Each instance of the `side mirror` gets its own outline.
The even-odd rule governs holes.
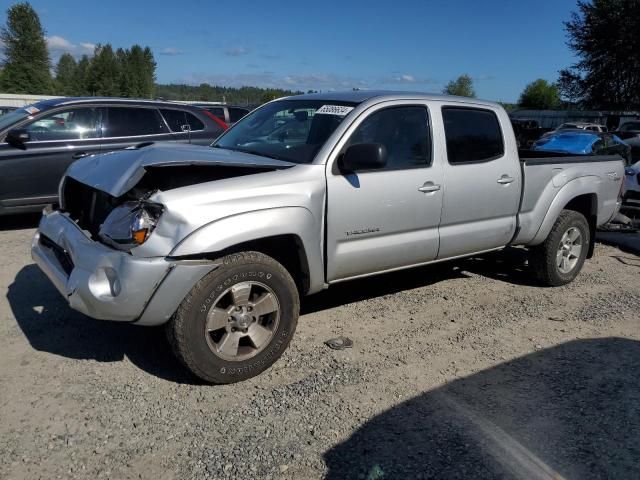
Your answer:
[[[5,139],[6,143],[18,148],[25,148],[25,143],[29,142],[31,138],[29,132],[23,129],[14,129],[9,131],[6,135]]]
[[[355,144],[348,147],[339,164],[341,170],[352,171],[380,169],[387,165],[387,151],[384,145],[377,143],[365,143],[361,144]]]

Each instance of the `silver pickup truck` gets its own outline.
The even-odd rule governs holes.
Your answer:
[[[173,144],[142,144],[132,149],[85,158],[71,165],[60,185],[60,209],[46,209],[32,244],[32,257],[74,309],[94,318],[153,325],[166,324],[169,339],[179,360],[198,377],[213,383],[229,383],[255,376],[275,362],[290,343],[298,321],[300,298],[347,280],[501,249],[509,245],[529,246],[531,268],[543,285],[558,286],[572,281],[593,252],[596,227],[610,221],[619,207],[624,168],[621,157],[564,156],[540,152],[519,153],[507,113],[498,104],[461,98],[421,94],[357,91],[296,96],[270,102],[245,117],[209,147]]]

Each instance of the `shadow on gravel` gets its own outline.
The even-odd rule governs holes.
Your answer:
[[[539,286],[527,265],[528,255],[527,251],[521,248],[508,248],[502,251],[485,255],[409,269],[346,282],[335,286],[320,293],[302,299],[301,314],[307,314],[368,299],[380,297],[402,291],[433,285],[442,281],[458,278],[468,278],[468,272],[489,278],[519,285],[534,286]]]
[[[201,383],[181,366],[175,359],[165,338],[162,328],[141,327],[133,325],[92,319],[72,310],[37,266],[32,264],[24,267],[17,275],[14,281],[9,287],[7,297],[15,319],[34,349],[69,358],[85,360],[91,359],[101,362],[114,362],[121,361],[126,357],[139,368],[153,375],[173,382],[195,384]]]
[[[597,241],[611,246],[617,247],[622,251],[640,256],[640,233],[630,233],[608,232],[598,232],[597,237]]]
[[[348,440],[325,453],[329,479],[405,479],[409,478],[480,479],[508,478],[531,479],[562,479],[640,478],[640,342],[618,338],[573,341],[510,361],[411,399],[375,417],[355,432]]]
[[[18,230],[23,229],[37,228],[42,215],[38,212],[33,214],[12,215],[4,216],[0,216],[0,231]]]
[[[364,300],[385,296],[403,291],[432,285],[445,280],[457,278],[467,278],[468,276],[460,271],[454,263],[449,263],[415,268],[349,281],[335,286],[317,294],[302,298],[301,307],[301,315],[312,313]]]

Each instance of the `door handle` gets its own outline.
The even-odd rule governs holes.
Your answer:
[[[511,177],[505,174],[500,178],[497,181],[498,184],[500,184],[504,185],[512,183],[515,179],[514,177]]]
[[[90,154],[86,152],[77,152],[72,155],[72,159],[78,159],[89,156]]]
[[[441,189],[441,185],[437,185],[432,182],[425,182],[423,186],[418,188],[418,191],[425,193],[430,193],[438,191]]]

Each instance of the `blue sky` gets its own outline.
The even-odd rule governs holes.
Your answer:
[[[185,0],[181,2],[158,0],[81,0],[31,0],[46,29],[54,61],[64,50],[79,55],[92,49],[96,43],[110,43],[116,47],[127,47],[135,43],[151,46],[156,56],[158,81],[198,84],[204,82],[231,86],[250,85],[299,89],[341,90],[356,87],[438,92],[449,80],[468,72],[474,79],[478,96],[492,100],[515,101],[526,84],[539,77],[555,81],[559,69],[569,66],[574,60],[566,45],[562,23],[576,7],[576,0],[514,0],[334,1],[241,1]],[[1,11],[5,11],[14,1],[0,0]]]

